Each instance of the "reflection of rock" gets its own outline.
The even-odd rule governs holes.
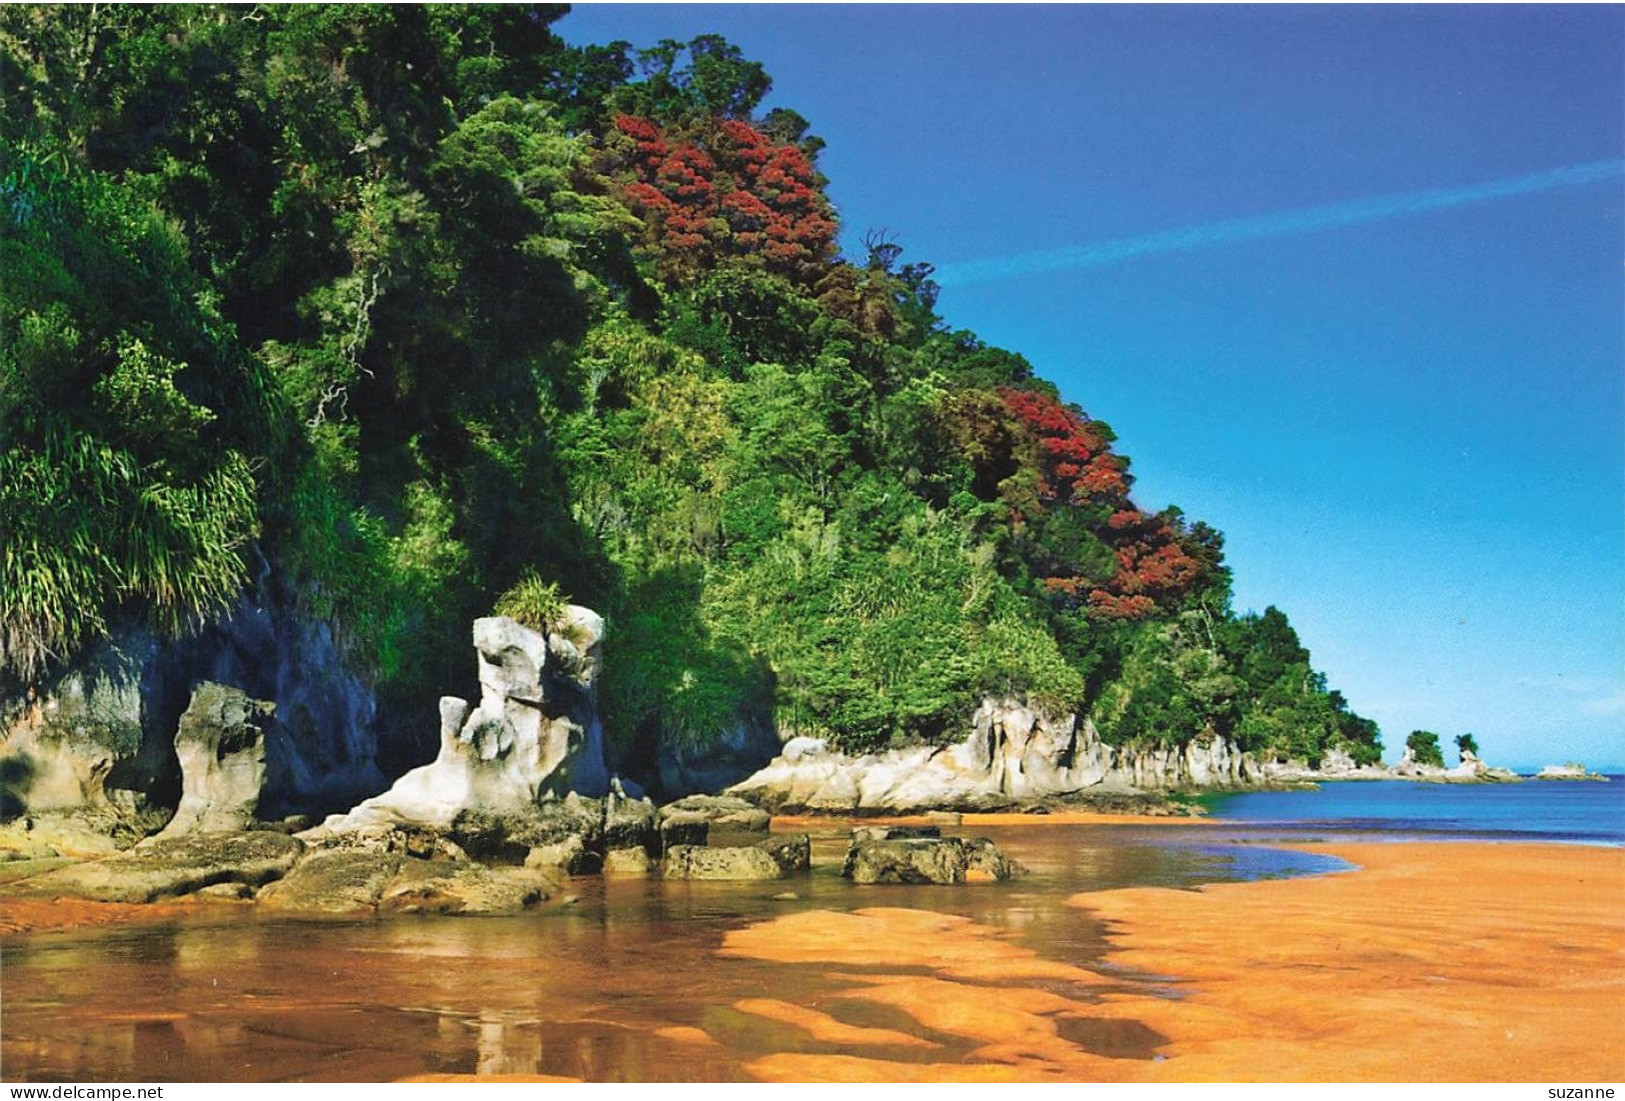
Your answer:
[[[327,821],[324,828],[335,833],[363,832],[404,822],[445,829],[464,813],[495,816],[527,815],[544,795],[562,796],[573,791],[597,796],[609,788],[594,694],[602,619],[586,608],[571,605],[563,622],[544,634],[502,616],[475,620],[473,635],[482,696],[477,709],[452,696],[441,700],[441,749],[435,761],[405,774],[389,791]]]
[[[254,821],[266,775],[266,736],[275,704],[250,699],[239,689],[205,682],[194,691],[191,703],[181,718],[174,742],[182,773],[181,799],[173,818],[159,836],[170,837],[196,832],[227,832],[242,829]]]
[[[752,845],[715,847],[694,845],[677,845],[667,849],[662,866],[662,876],[672,879],[737,880],[768,880],[786,878],[810,869],[810,839],[805,835],[785,835],[767,839]]]
[[[912,835],[897,831],[886,831],[881,837],[867,831],[855,831],[842,874],[858,884],[892,883],[951,884],[1007,880],[1025,870],[988,840],[983,838],[967,839]]]
[[[305,848],[299,840],[280,833],[250,832],[229,834],[191,834],[179,837],[149,840],[131,850],[94,861],[77,864],[31,879],[26,885],[28,894],[63,895],[100,901],[145,902],[192,893],[211,884],[234,882],[257,887],[287,874]]]

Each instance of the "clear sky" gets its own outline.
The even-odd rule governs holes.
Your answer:
[[[582,5],[554,28],[572,43],[725,35],[775,78],[768,106],[794,107],[830,145],[820,157],[853,255],[868,229],[889,229],[910,259],[938,265],[947,320],[1028,357],[1064,394],[1117,429],[1143,508],[1174,504],[1225,532],[1238,609],[1283,608],[1334,685],[1382,727],[1392,760],[1413,728],[1474,735],[1490,761],[1524,768],[1573,757],[1618,771],[1625,762],[1625,164],[1625,7]]]

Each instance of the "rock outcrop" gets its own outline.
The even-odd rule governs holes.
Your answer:
[[[703,843],[711,829],[717,832],[766,833],[770,828],[770,815],[756,805],[736,796],[691,795],[662,806],[658,812],[660,830],[663,836],[679,836],[688,826],[703,825],[696,841],[685,835],[677,843]]]
[[[163,825],[174,802],[173,776],[167,791],[152,775],[164,771],[163,757],[174,753],[167,743],[156,753],[144,743],[143,729],[149,718],[141,687],[143,669],[152,661],[157,648],[153,639],[143,635],[94,647],[80,665],[20,699],[0,703],[0,819],[10,823],[8,834],[28,833],[45,846],[75,851],[107,851],[128,845]],[[145,783],[136,782],[137,773],[144,774]]]
[[[347,806],[387,784],[376,763],[373,693],[347,670],[327,626],[291,610],[298,602],[265,575],[230,615],[184,640],[159,640],[142,630],[128,631],[95,646],[49,680],[0,703],[0,821],[10,822],[0,843],[8,844],[23,826],[31,837],[67,851],[104,851],[127,846],[165,826],[182,795],[182,771],[176,750],[177,726],[198,685],[209,682],[236,687],[250,697],[274,703],[277,721],[264,730],[264,772],[257,813],[271,819]]]
[[[260,889],[255,901],[271,911],[300,914],[355,913],[378,911],[477,914],[514,913],[534,906],[547,899],[556,882],[538,871],[519,868],[493,868],[464,860],[423,859],[387,851],[335,847],[310,854],[282,878]]]
[[[273,725],[274,703],[250,699],[242,690],[209,682],[199,685],[179,723],[174,743],[182,775],[181,799],[173,817],[158,836],[164,838],[203,832],[229,832],[245,829],[255,821],[265,782],[267,730]]]
[[[930,884],[947,885],[1008,880],[1024,873],[1025,869],[986,838],[942,838],[936,828],[890,829],[855,829],[841,875],[859,884]]]
[[[1584,764],[1570,762],[1563,764],[1551,764],[1544,766],[1534,778],[1538,780],[1583,781],[1595,781],[1608,782],[1609,776],[1588,771]]]
[[[609,787],[595,696],[603,622],[595,612],[571,605],[562,622],[543,633],[501,616],[476,619],[473,630],[482,698],[476,708],[457,697],[444,697],[440,704],[440,751],[434,762],[406,773],[386,792],[324,822],[330,833],[364,833],[409,824],[448,830],[461,814],[520,819],[530,816],[544,797],[570,794],[603,795]]]
[[[130,850],[96,860],[79,863],[32,878],[25,885],[28,894],[51,897],[66,896],[112,902],[139,903],[189,894],[217,884],[239,884],[253,889],[288,874],[306,848],[298,839],[268,830],[222,834],[193,834],[167,839],[151,839]]]
[[[663,877],[673,879],[718,880],[767,880],[780,879],[807,872],[810,868],[810,838],[804,834],[772,837],[751,845],[729,846],[676,845],[667,849],[661,868]]]
[[[1132,750],[1104,745],[1091,724],[1068,716],[1059,720],[1014,700],[987,700],[974,714],[971,734],[963,741],[942,747],[918,746],[853,757],[838,752],[821,739],[793,737],[769,765],[727,791],[775,812],[904,812],[934,809],[991,810],[1085,792],[1118,793],[1198,787],[1233,787],[1256,781],[1253,760],[1218,738],[1168,750]]]

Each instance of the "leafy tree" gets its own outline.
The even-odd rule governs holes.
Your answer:
[[[1416,729],[1407,736],[1406,747],[1411,751],[1414,758],[1419,764],[1443,767],[1444,763],[1439,737],[1436,733]]]
[[[744,723],[818,732],[853,750],[957,738],[982,697],[1008,696],[1090,715],[1111,742],[1166,747],[1223,735],[1259,754],[1316,761],[1332,747],[1374,761],[1380,732],[1328,687],[1281,611],[1234,615],[1221,533],[1178,512],[1142,510],[1109,426],[1064,400],[1025,360],[943,320],[932,270],[880,232],[846,260],[807,120],[786,106],[756,116],[771,83],[764,69],[722,38],[570,48],[552,33],[561,5],[480,6],[14,6],[0,9],[0,152],[0,675],[37,680],[100,638],[137,625],[184,634],[234,605],[253,559],[295,611],[327,621],[379,692],[387,755],[403,765],[427,750],[419,719],[443,686],[465,676],[467,620],[497,606],[545,619],[565,588],[607,615],[611,638],[602,696],[610,739],[627,761],[648,761],[658,744],[694,747]]]
[[[1479,748],[1475,738],[1470,732],[1458,736],[1455,740],[1456,747],[1460,756],[1464,757],[1468,754],[1477,755]]]

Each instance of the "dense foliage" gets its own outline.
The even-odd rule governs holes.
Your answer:
[[[1316,760],[1333,745],[1374,761],[1379,734],[1326,685],[1282,613],[1234,615],[1218,531],[1134,504],[1129,466],[1108,426],[1063,400],[1025,361],[941,320],[929,264],[902,264],[896,243],[872,234],[865,256],[844,259],[806,120],[784,108],[758,115],[769,77],[722,38],[570,49],[549,32],[563,7],[90,6],[0,8],[0,78],[5,84],[0,252],[0,675],[28,681],[133,622],[181,633],[228,608],[262,560],[308,613],[331,621],[378,688],[392,738],[410,744],[432,697],[462,679],[468,619],[497,607],[543,622],[568,592],[607,615],[606,725],[618,751],[632,758],[658,741],[697,746],[742,723],[772,722],[856,748],[958,737],[981,697],[1012,696],[1089,713],[1109,742],[1152,746],[1223,735],[1260,754]]]
[[[1444,767],[1444,762],[1439,735],[1433,732],[1416,730],[1407,735],[1406,746],[1417,763],[1437,767]]]

